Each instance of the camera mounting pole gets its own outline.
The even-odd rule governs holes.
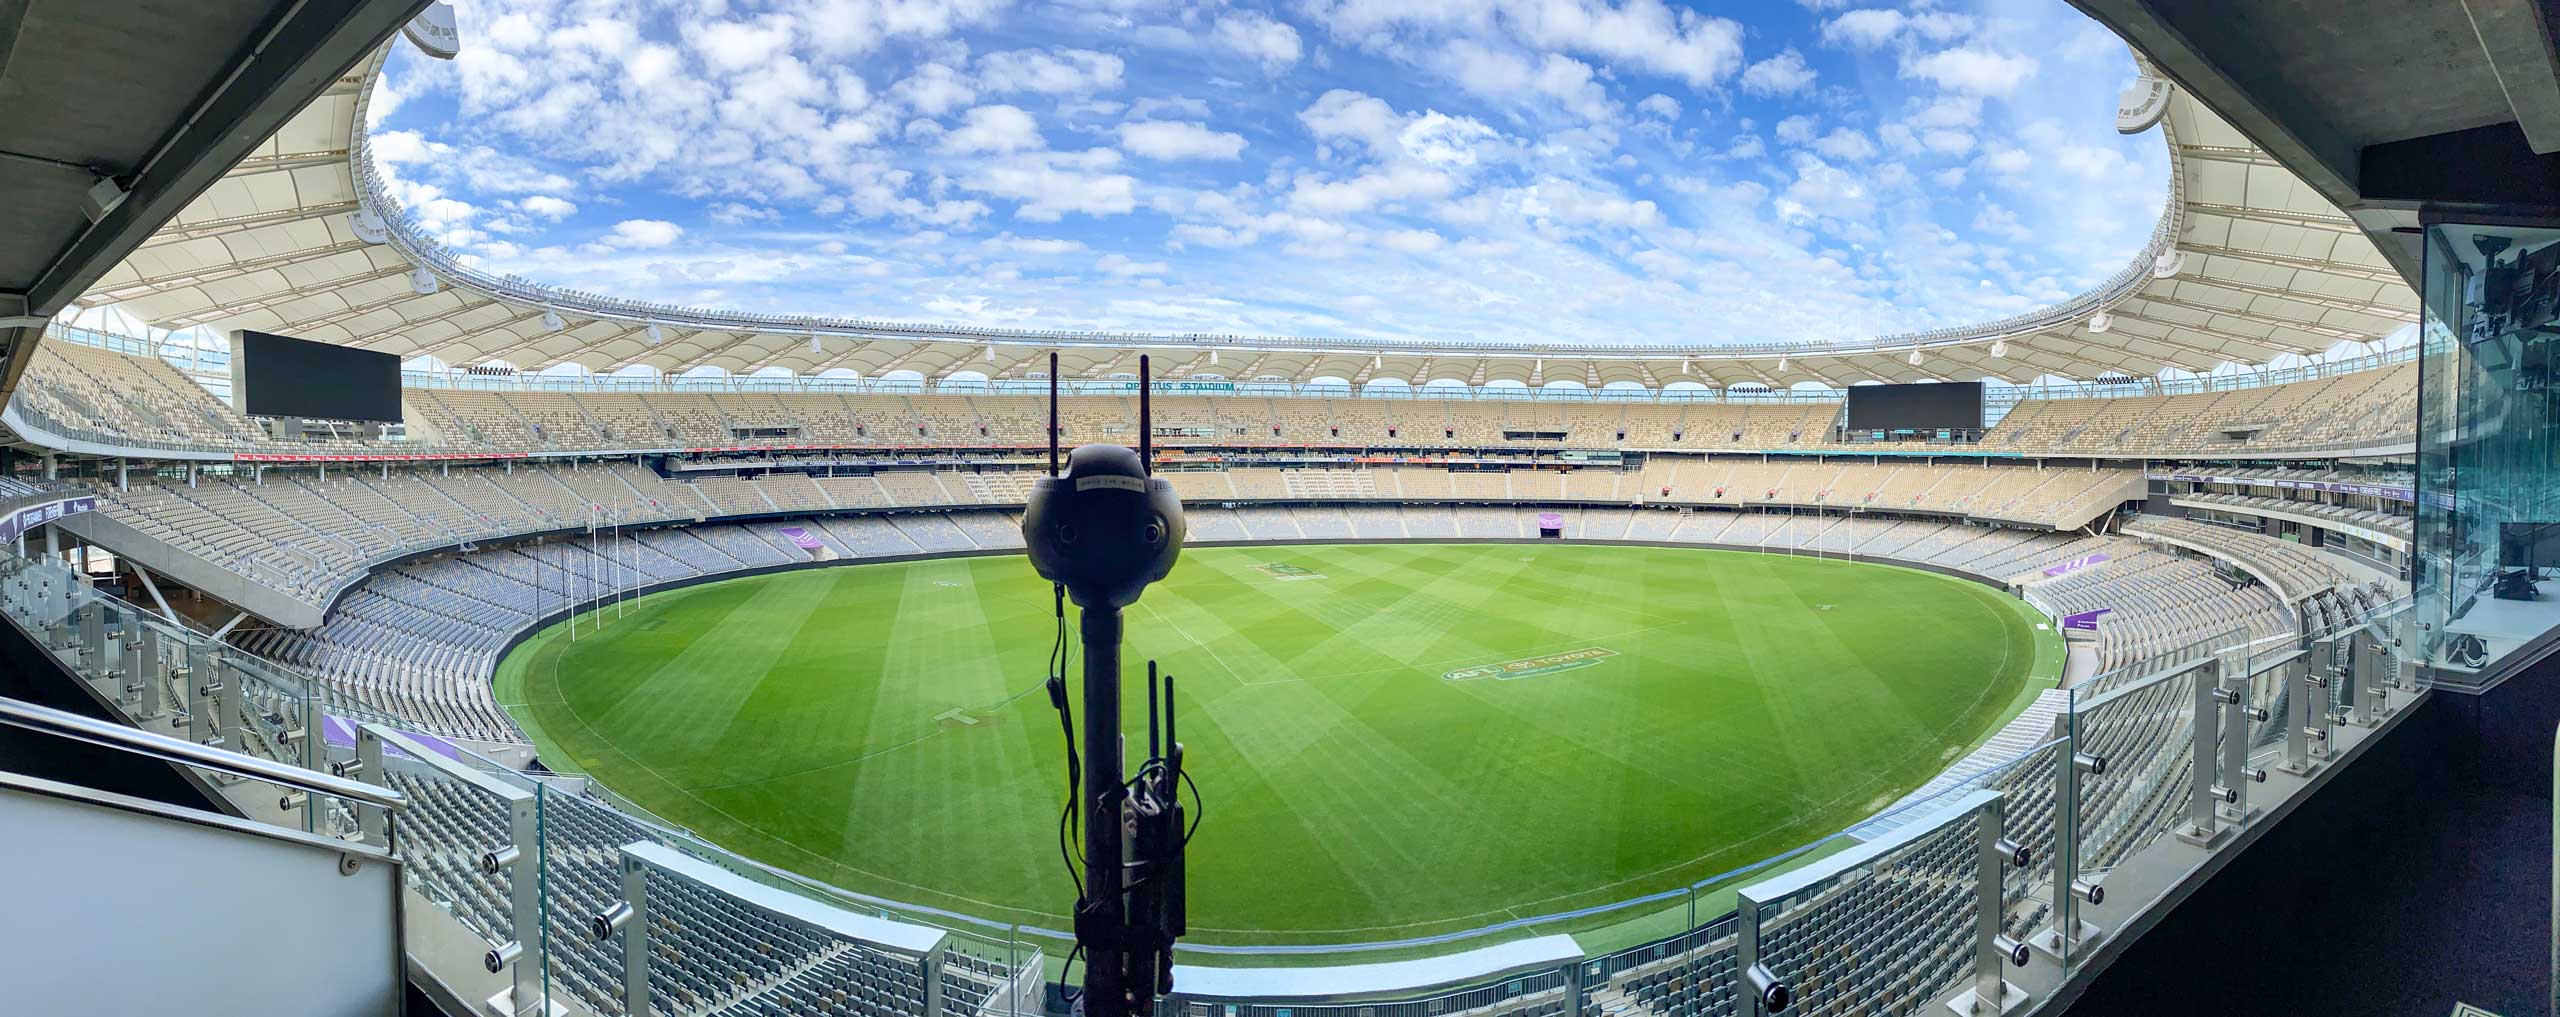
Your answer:
[[[1149,669],[1150,755],[1134,777],[1124,772],[1121,665],[1122,609],[1138,600],[1147,585],[1166,577],[1177,559],[1185,535],[1181,505],[1168,480],[1153,477],[1150,358],[1140,357],[1140,449],[1100,443],[1075,447],[1058,473],[1058,366],[1055,352],[1050,359],[1050,476],[1035,481],[1021,525],[1034,568],[1078,605],[1083,649],[1083,783],[1072,806],[1083,818],[1084,894],[1077,903],[1073,928],[1085,961],[1084,993],[1077,1003],[1086,1017],[1120,1017],[1152,1013],[1157,996],[1170,989],[1172,944],[1184,932],[1182,843],[1188,836],[1179,799],[1182,751],[1178,741],[1160,751],[1153,737],[1157,684],[1152,662]],[[1172,731],[1171,678],[1165,677],[1163,713],[1166,731]],[[1052,687],[1053,704],[1066,708],[1063,686]]]

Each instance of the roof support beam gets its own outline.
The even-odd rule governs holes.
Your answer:
[[[2192,254],[2205,254],[2261,264],[2334,274],[2364,281],[2398,283],[2403,282],[2397,274],[2389,270],[2322,259],[2299,257],[2216,246],[2185,244],[2180,249]]]
[[[235,278],[278,267],[322,259],[344,253],[362,250],[370,246],[361,241],[352,241],[337,245],[226,263],[197,270],[175,273],[139,280],[129,284],[106,287],[91,291],[114,301],[121,301],[198,284]]]
[[[406,274],[409,268],[403,264],[313,283],[290,291],[265,294],[245,300],[216,305],[164,318],[162,322],[175,323],[172,327],[192,326],[268,308],[297,299],[357,284]],[[299,328],[302,322],[286,322],[274,326],[281,329]],[[413,295],[404,293],[403,298]]]
[[[154,234],[141,245],[144,249],[206,238],[223,236],[265,226],[295,222],[354,212],[360,208],[359,202],[351,201],[305,206],[283,211],[215,220],[192,226],[171,225]]]
[[[2560,152],[2560,59],[2555,59],[2545,5],[2534,0],[2460,0],[2531,150],[2544,156]]]
[[[493,302],[464,298],[445,310],[423,319],[404,319],[400,325],[348,337],[343,344],[359,348],[370,348],[373,341],[428,325],[441,323],[452,318],[484,307],[493,306]],[[349,314],[323,321],[321,325],[333,325],[347,317],[353,315]],[[508,324],[539,314],[534,314],[512,319]]]
[[[2185,203],[2189,211],[2248,221],[2320,229],[2343,233],[2359,232],[2352,220],[2343,215],[2291,211],[2221,204],[2191,200]]]
[[[241,161],[225,174],[226,177],[241,177],[273,172],[325,166],[345,162],[351,153],[346,148],[250,157]]]

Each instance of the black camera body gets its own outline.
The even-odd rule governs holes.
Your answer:
[[[1088,610],[1117,610],[1137,601],[1146,586],[1166,577],[1176,562],[1186,533],[1180,501],[1167,480],[1151,477],[1139,453],[1119,445],[1089,444],[1071,450],[1063,475],[1035,480],[1021,525],[1030,559],[1039,575],[1063,587],[1078,606]]]

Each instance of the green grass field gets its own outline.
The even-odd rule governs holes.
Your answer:
[[[1208,803],[1191,859],[1191,938],[1206,942],[1340,942],[1433,934],[1674,888],[1836,832],[1926,781],[2060,671],[2060,643],[2024,604],[1977,584],[1890,566],[1704,550],[1552,545],[1348,545],[1195,549],[1129,613],[1130,717],[1140,718],[1142,662],[1152,655],[1181,680],[1188,760]],[[502,663],[497,691],[555,769],[583,770],[646,808],[744,854],[858,891],[1060,929],[1073,893],[1055,839],[1065,767],[1059,723],[1038,688],[1053,636],[1049,589],[1018,556],[829,568],[722,582],[648,597],[597,632],[539,634]],[[1557,656],[1534,675],[1485,666]]]

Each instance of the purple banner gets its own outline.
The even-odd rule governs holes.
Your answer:
[[[2043,570],[2043,575],[2047,577],[2058,577],[2090,567],[2111,559],[2107,553],[2095,552],[2071,559]]]
[[[30,529],[69,514],[94,510],[96,506],[95,496],[80,496],[19,509],[5,517],[0,517],[0,541],[13,540]]]
[[[323,715],[323,732],[325,743],[333,747],[353,749],[357,744],[355,723],[345,718],[334,715]],[[463,753],[449,742],[437,737],[412,731],[402,731],[405,736],[429,749],[456,761],[462,761]],[[406,758],[409,754],[386,741],[384,748],[387,755]]]
[[[1564,519],[1562,513],[1548,512],[1542,512],[1537,515],[1537,524],[1541,529],[1556,530],[1562,530],[1564,523]]]
[[[2113,608],[2101,608],[2096,610],[2066,615],[2061,622],[2062,629],[2069,630],[2096,631],[2099,617],[2112,612]]]
[[[791,540],[797,546],[805,550],[814,551],[824,549],[824,543],[811,535],[802,527],[783,527],[778,531]]]

